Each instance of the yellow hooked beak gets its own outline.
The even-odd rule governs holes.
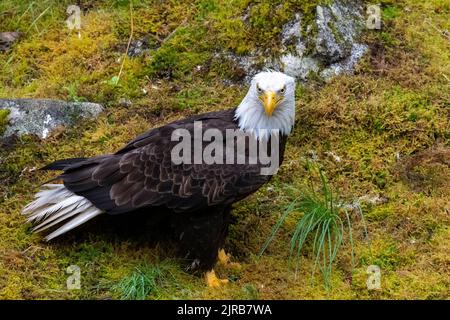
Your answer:
[[[267,116],[271,117],[278,104],[279,100],[277,95],[276,92],[272,91],[265,91],[260,97],[263,103],[265,111]]]

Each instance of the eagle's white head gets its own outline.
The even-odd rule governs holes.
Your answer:
[[[273,130],[278,130],[281,134],[286,135],[290,134],[295,120],[295,79],[281,72],[270,71],[266,71],[256,74],[252,79],[248,93],[237,108],[235,116],[241,130],[252,133],[259,139],[263,139],[268,138]]]

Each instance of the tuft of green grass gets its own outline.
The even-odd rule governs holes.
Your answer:
[[[159,295],[161,288],[166,280],[167,280],[168,272],[163,265],[150,266],[146,264],[135,268],[134,272],[120,281],[116,288],[120,293],[121,299],[126,300],[143,300],[147,298],[151,295]]]
[[[252,284],[246,284],[242,289],[243,293],[244,292],[246,299],[253,300],[259,300],[260,298],[260,294],[258,288]]]
[[[293,234],[290,240],[290,261],[295,260],[296,266],[296,275],[300,264],[302,250],[308,241],[311,241],[314,260],[314,266],[312,272],[312,277],[318,268],[321,272],[326,286],[330,287],[333,264],[343,243],[345,233],[348,233],[348,237],[352,252],[352,263],[354,266],[354,251],[351,220],[347,209],[341,205],[339,198],[330,187],[327,179],[322,169],[308,162],[307,169],[310,174],[310,185],[307,189],[302,191],[303,194],[290,203],[274,227],[270,236],[264,244],[260,254],[262,255],[290,214],[295,212],[299,212],[303,213],[296,223]],[[318,192],[314,189],[312,176],[315,172],[320,180],[320,187]]]

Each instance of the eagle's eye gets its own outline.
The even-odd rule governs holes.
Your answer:
[[[286,90],[286,86],[284,86],[280,91],[280,93],[284,94]]]
[[[258,93],[262,93],[263,91],[259,86],[257,83],[257,87],[256,85]]]

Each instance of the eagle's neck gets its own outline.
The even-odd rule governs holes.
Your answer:
[[[295,119],[295,102],[288,100],[281,102],[271,117],[267,116],[257,97],[254,97],[252,92],[250,90],[240,104],[235,110],[234,118],[237,122],[240,129],[244,131],[252,134],[258,139],[262,139],[266,140],[270,138],[271,134],[279,134],[282,136],[287,136],[291,133]]]

